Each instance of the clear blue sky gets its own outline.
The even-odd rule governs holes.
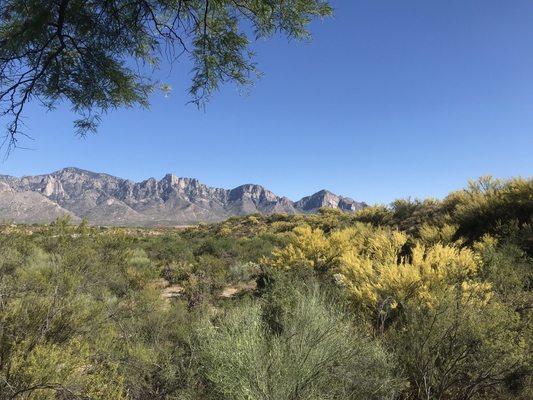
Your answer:
[[[72,116],[66,108],[47,113],[36,105],[30,107],[26,120],[27,132],[36,140],[23,143],[35,150],[18,150],[0,165],[0,173],[15,175],[46,173],[69,165],[138,180],[171,172],[179,176],[195,177],[209,185],[227,188],[250,182],[262,184],[276,193],[295,199],[323,188],[364,201],[387,203],[399,197],[441,197],[451,190],[463,187],[468,179],[488,174],[500,177],[533,176],[533,2],[529,0],[416,0],[334,0],[335,17],[312,25],[314,40],[310,43],[289,42],[281,37],[257,43],[258,63],[265,76],[244,96],[230,85],[217,94],[204,112],[185,104],[190,65],[184,60],[167,80],[174,88],[171,96],[154,95],[151,110],[119,110],[104,117],[98,133],[83,140],[73,137]]]

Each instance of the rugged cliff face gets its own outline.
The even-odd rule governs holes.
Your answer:
[[[326,190],[322,190],[314,194],[303,198],[294,204],[298,210],[306,212],[315,212],[319,209],[324,207],[329,208],[335,208],[343,211],[354,212],[366,206],[366,203],[358,202],[352,199],[336,195]]]
[[[246,184],[230,190],[210,187],[201,183],[196,179],[182,178],[169,174],[159,181],[153,178],[138,183],[106,174],[87,171],[75,168],[66,168],[50,174],[17,178],[6,176],[0,176],[0,220],[24,223],[49,222],[61,215],[69,214],[75,221],[85,217],[91,224],[140,226],[159,225],[181,225],[220,221],[231,216],[255,213],[269,214],[276,213],[303,213],[314,212],[323,207],[334,208],[349,212],[364,208],[366,204],[336,195],[324,190],[294,202],[285,197],[280,197],[260,185]]]

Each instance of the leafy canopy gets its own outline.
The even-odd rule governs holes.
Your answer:
[[[6,142],[14,146],[21,132],[21,118],[26,104],[33,98],[52,109],[59,102],[67,101],[81,118],[74,122],[78,132],[82,135],[97,128],[100,113],[122,106],[148,105],[148,96],[157,83],[138,66],[157,68],[165,57],[170,63],[188,54],[193,64],[190,90],[191,102],[202,105],[222,82],[234,82],[241,85],[247,85],[257,72],[250,46],[250,37],[264,38],[278,32],[295,39],[307,39],[310,35],[307,26],[313,18],[330,15],[333,11],[325,0],[89,0],[2,0],[0,10],[0,114],[8,120]],[[168,85],[160,85],[163,91],[171,90]]]

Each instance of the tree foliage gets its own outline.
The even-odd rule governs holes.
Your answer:
[[[101,113],[120,106],[148,105],[148,95],[156,85],[148,71],[161,65],[163,59],[172,62],[187,55],[192,63],[191,101],[200,105],[223,83],[232,81],[242,86],[250,83],[257,71],[250,45],[251,38],[264,38],[279,32],[295,39],[305,39],[309,37],[308,25],[313,18],[331,15],[332,9],[325,0],[290,0],[284,1],[252,0],[2,0],[0,10],[0,111],[8,120],[6,140],[13,145],[21,133],[21,120],[26,104],[34,98],[49,108],[66,101],[81,118],[74,122],[79,134],[95,130]],[[168,85],[162,85],[162,90],[169,90]]]

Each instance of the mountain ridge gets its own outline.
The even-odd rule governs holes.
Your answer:
[[[47,174],[23,176],[19,178],[7,175],[0,175],[0,221],[11,221],[17,223],[38,223],[51,222],[60,215],[67,214],[75,220],[87,219],[91,224],[98,225],[148,226],[161,225],[167,226],[196,224],[200,222],[217,222],[234,216],[258,213],[264,214],[285,213],[289,214],[312,213],[323,207],[333,208],[348,212],[353,212],[365,207],[365,203],[337,195],[325,189],[296,201],[283,196],[279,196],[261,185],[249,183],[230,189],[212,187],[201,183],[197,178],[181,177],[169,173],[159,180],[152,177],[139,182],[121,178],[105,173],[100,173],[73,167],[68,167]]]

